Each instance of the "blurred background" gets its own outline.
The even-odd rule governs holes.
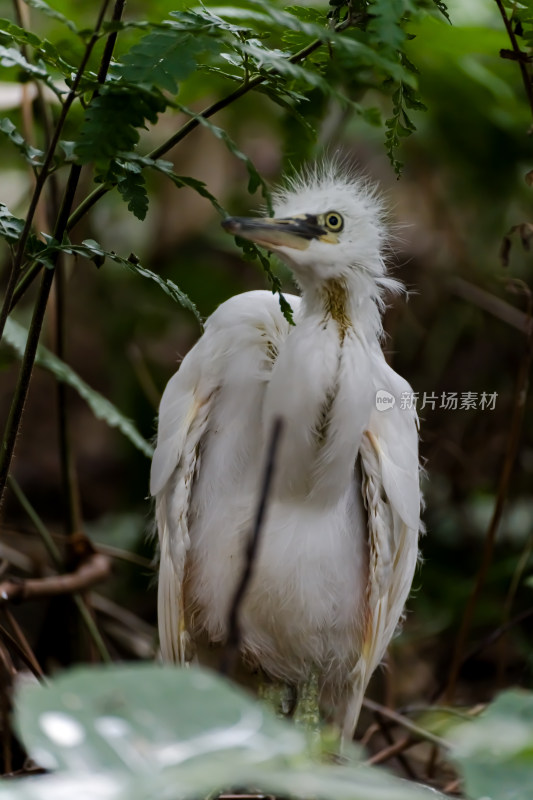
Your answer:
[[[339,153],[377,184],[388,208],[391,237],[390,271],[406,285],[407,295],[389,300],[385,347],[389,360],[419,395],[427,532],[421,543],[421,561],[403,630],[392,646],[388,667],[373,679],[372,694],[396,706],[429,705],[445,688],[455,639],[479,569],[486,536],[494,510],[512,424],[519,402],[526,406],[511,474],[491,567],[481,592],[464,652],[456,700],[483,703],[502,685],[532,683],[533,643],[533,414],[523,375],[528,370],[527,335],[531,257],[528,250],[531,216],[531,115],[517,63],[498,54],[509,45],[496,3],[491,0],[455,0],[448,4],[452,25],[434,15],[410,27],[409,57],[418,68],[420,93],[427,110],[411,112],[417,131],[401,141],[402,176],[398,179],[385,153],[384,130],[317,93],[311,93],[305,112],[318,131],[314,137],[260,92],[251,92],[212,120],[225,128],[269,184],[310,159]],[[161,390],[201,332],[196,319],[152,284],[108,261],[99,269],[81,258],[68,264],[66,361],[92,387],[111,400],[148,440],[153,437]],[[149,459],[93,413],[76,392],[69,390],[72,439],[85,532],[113,555],[113,579],[92,595],[107,643],[116,658],[150,658],[154,649],[156,616],[152,568],[151,505],[148,495]],[[194,302],[204,318],[232,294],[268,285],[259,264],[245,261],[209,203],[187,187],[179,190],[161,176],[149,175],[150,207],[144,223],[134,218],[113,191],[74,229],[73,240],[93,238],[125,257],[134,252],[144,266],[175,282]],[[55,380],[36,367],[13,468],[16,479],[59,543],[64,532],[64,509],[57,443]],[[208,129],[199,128],[169,154],[177,173],[201,179],[231,214],[246,214],[262,208],[261,193],[247,194],[247,170]],[[16,614],[42,663],[69,663],[74,656],[64,634],[72,620],[64,601],[22,605]],[[23,574],[43,572],[46,556],[35,530],[11,492],[2,510],[0,555]],[[6,139],[0,149],[0,200],[23,217],[31,180]],[[219,78],[198,72],[185,86],[179,100],[199,111],[221,95]],[[0,411],[7,414],[19,363],[10,347],[0,349]],[[167,138],[183,122],[178,112],[166,112],[155,128],[142,132],[143,153]],[[386,96],[354,80],[354,96],[390,115]],[[31,10],[31,26],[41,34],[61,39],[60,24]],[[21,127],[20,100],[4,86],[0,104]],[[55,7],[89,25],[94,11],[56,0]],[[152,19],[163,19],[177,4],[171,0],[155,0],[148,11]],[[34,288],[17,310],[17,320],[28,322]],[[289,274],[277,263],[272,264],[288,292],[293,289]],[[131,0],[127,15],[142,18],[146,4]],[[475,408],[461,408],[462,394],[471,392]],[[511,235],[502,263],[503,239],[514,226],[523,226]],[[90,176],[83,173],[80,196],[90,188]],[[458,408],[445,407],[452,392],[458,396]],[[54,332],[50,323],[44,341],[52,347]],[[0,254],[5,269],[9,253],[3,245]],[[480,400],[483,393],[493,398],[486,408]],[[84,658],[94,657],[85,642]]]

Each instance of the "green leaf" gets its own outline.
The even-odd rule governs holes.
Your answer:
[[[154,124],[157,122],[158,114],[166,108],[167,102],[159,92],[150,92],[140,87],[113,84],[103,89],[88,107],[75,149],[76,154],[82,164],[94,162],[97,167],[106,168],[111,160],[121,151],[133,150],[139,139],[138,128],[144,128],[146,120]]]
[[[406,112],[406,108],[417,110],[426,110],[426,106],[420,101],[413,87],[408,85],[401,81],[392,95],[393,105],[393,112],[392,117],[386,120],[386,148],[389,159],[398,177],[400,176],[403,165],[396,157],[396,152],[400,145],[400,139],[410,136],[416,129],[416,127]]]
[[[23,137],[16,128],[9,118],[0,118],[0,131],[5,134],[12,143],[24,157],[27,162],[33,167],[42,165],[44,158],[44,154],[42,150],[38,149],[27,143]]]
[[[126,170],[124,174],[117,182],[117,189],[127,204],[130,211],[140,220],[144,220],[148,210],[149,201],[144,177],[140,170]]]
[[[256,21],[265,19],[264,15],[245,9],[229,7],[217,8],[198,7],[193,10],[170,12],[171,21],[169,25],[179,30],[194,32],[219,37],[221,32],[229,33],[239,38],[254,32],[251,28],[240,23],[236,24],[227,21],[224,17],[229,16],[235,16],[240,20],[244,18],[252,19]],[[220,11],[223,16],[216,15],[215,11]]]
[[[43,346],[39,344],[35,363],[52,373],[57,379],[73,388],[88,404],[96,418],[105,422],[111,427],[117,428],[136,448],[150,459],[153,453],[153,448],[141,435],[132,422],[128,419],[109,401],[83,381],[72,368]],[[24,327],[10,317],[6,322],[3,338],[17,353],[21,358],[24,353],[28,332]]]
[[[237,158],[245,163],[249,175],[248,190],[252,194],[260,185],[269,213],[272,213],[272,201],[270,192],[265,182],[257,170],[251,159],[243,153],[225,130],[213,124],[209,120],[202,116],[185,107],[180,105],[179,107],[182,111],[198,121],[202,125],[212,132],[215,137],[224,142],[229,151]]]
[[[51,77],[43,66],[39,64],[34,64],[30,62],[15,48],[8,48],[4,46],[0,46],[0,65],[7,67],[17,67],[24,73],[31,78],[37,78],[43,80],[52,90],[59,98],[62,93],[55,85]]]
[[[46,249],[50,252],[61,251],[78,255],[93,261],[97,260],[101,264],[107,258],[137,274],[154,282],[170,297],[180,305],[191,312],[202,327],[203,321],[194,303],[174,282],[169,279],[165,279],[141,265],[137,257],[132,254],[128,259],[121,257],[114,252],[105,250],[94,240],[88,239],[83,241],[81,245],[67,244],[52,244]]]
[[[31,754],[60,770],[76,770],[84,763],[102,769],[124,769],[125,764],[122,747],[126,747],[130,755],[126,762],[131,771],[138,772],[153,764],[153,774],[162,767],[181,766],[180,791],[195,789],[197,779],[207,788],[217,786],[217,777],[199,775],[198,760],[208,761],[217,754],[236,762],[237,754],[243,765],[275,760],[280,762],[303,753],[308,748],[302,733],[278,720],[244,692],[212,673],[197,668],[185,669],[149,664],[113,668],[76,669],[64,674],[47,686],[35,686],[18,695],[17,704],[17,726]],[[48,725],[42,715],[55,713],[67,718],[80,734],[70,747],[54,736],[53,718]],[[115,739],[113,738],[112,719],[115,723]]]
[[[25,221],[12,215],[8,208],[5,204],[0,203],[0,236],[10,242],[15,242],[19,240],[24,227]]]
[[[382,50],[394,53],[401,49],[406,38],[406,34],[402,26],[402,22],[406,11],[404,0],[373,0],[368,10],[371,17],[367,29],[369,36],[380,43]]]
[[[10,37],[12,41],[18,45],[34,47],[35,53],[35,57],[46,64],[55,68],[68,80],[76,70],[76,67],[65,61],[54,46],[48,40],[42,40],[33,33],[21,28],[10,21],[5,19],[0,19],[0,33]],[[86,77],[92,75],[87,69]],[[48,81],[52,80],[51,76],[48,76]],[[61,94],[55,89],[57,95]],[[96,83],[96,74],[94,78]]]
[[[129,796],[139,800],[162,800],[170,798],[199,798],[228,786],[247,786],[293,798],[319,797],[328,800],[442,800],[444,796],[411,782],[401,781],[377,769],[361,766],[325,766],[312,761],[304,732],[277,717],[247,693],[214,673],[195,667],[186,669],[150,664],[138,664],[126,666],[75,668],[43,685],[21,687],[15,699],[16,728],[31,757],[46,768],[60,770],[60,775],[32,780],[42,788],[39,797],[52,800],[54,789],[65,785],[62,796],[69,796],[104,797],[121,800]],[[30,780],[9,783],[9,791],[25,790]]]
[[[447,21],[451,23],[451,21],[447,7],[446,3],[441,0],[432,0],[432,1],[437,8],[441,13],[447,20]]]
[[[489,797],[493,800],[530,800],[533,783],[533,693],[519,690],[511,690],[503,693],[478,717],[451,730],[446,734],[453,744],[452,757],[460,767],[465,783],[465,793],[472,798]]]
[[[50,18],[60,22],[67,27],[74,33],[78,33],[78,29],[75,24],[60,12],[53,8],[42,0],[24,0],[26,5],[39,11]]]
[[[280,279],[272,271],[269,259],[264,254],[259,247],[250,241],[236,236],[235,241],[238,247],[242,249],[245,259],[250,261],[257,260],[259,261],[271,284],[272,294],[277,293],[281,310],[286,320],[292,325],[294,325],[293,314],[292,308],[282,293],[282,285]]]
[[[196,191],[199,195],[208,200],[219,214],[224,217],[228,216],[227,211],[223,208],[215,197],[209,191],[206,186],[202,181],[186,176],[179,176],[171,172],[164,171],[175,184],[179,188],[186,186]]]
[[[178,83],[187,79],[198,67],[197,55],[216,47],[216,43],[210,38],[180,31],[170,28],[152,31],[147,34],[123,56],[115,71],[118,77],[131,84],[138,83],[159,88],[176,95],[178,89]]]
[[[12,40],[18,44],[27,45],[37,48],[42,44],[41,39],[33,33],[22,28],[5,18],[0,18],[0,32],[12,38]]]
[[[165,175],[179,188],[188,187],[194,190],[201,196],[208,200],[218,213],[224,217],[228,216],[228,212],[223,208],[215,197],[209,191],[204,183],[197,179],[186,176],[179,176],[174,173],[173,168],[173,163],[162,159],[152,159],[148,156],[143,156],[134,152],[121,153],[118,162],[119,166],[133,165],[137,165],[141,168],[151,168]]]

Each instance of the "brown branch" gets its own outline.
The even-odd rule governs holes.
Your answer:
[[[16,637],[16,642],[20,647],[29,663],[31,671],[39,678],[43,678],[43,672],[37,659],[25,635],[17,621],[7,607],[3,607],[3,612],[11,627]]]
[[[37,579],[25,579],[4,581],[0,583],[0,606],[12,602],[20,602],[35,599],[86,591],[94,585],[107,579],[111,571],[111,563],[109,558],[102,553],[94,552],[84,561],[80,565],[74,572]]]
[[[455,278],[451,284],[451,290],[455,294],[468,302],[472,303],[497,318],[527,335],[531,335],[532,325],[532,321],[531,317],[504,300],[481,288],[461,278]]]
[[[411,735],[407,735],[384,748],[376,753],[364,762],[368,765],[374,765],[382,763],[393,757],[402,754],[407,749],[416,743]]]
[[[404,743],[406,744],[405,748],[401,747],[398,752],[391,753],[405,772],[406,776],[412,780],[420,781],[420,779],[413,768],[408,759],[404,754],[404,749],[408,748],[410,744]],[[399,743],[395,741],[390,729],[392,726],[383,718],[376,714],[376,718],[382,734],[389,746],[393,746]],[[410,735],[399,741],[405,741],[407,739],[414,744],[417,741],[411,736]]]
[[[508,36],[510,40],[513,52],[519,66],[526,94],[531,111],[533,115],[533,89],[527,66],[523,58],[523,53],[521,50],[512,27],[511,21],[508,17],[503,4],[502,0],[495,0],[503,20]]]
[[[39,666],[34,663],[27,652],[9,631],[0,624],[0,638],[3,639],[7,646],[11,646],[18,656],[37,679],[42,680],[42,672]]]
[[[229,610],[227,627],[228,631],[227,638],[220,665],[220,673],[224,675],[231,675],[238,656],[242,635],[239,617],[243,600],[252,579],[257,556],[261,532],[263,527],[275,469],[276,459],[283,427],[283,420],[278,417],[274,419],[268,447],[260,494],[255,516],[254,525],[246,547],[244,567]]]

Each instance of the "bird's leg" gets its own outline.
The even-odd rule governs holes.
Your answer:
[[[298,698],[293,716],[295,723],[303,726],[308,730],[314,732],[318,731],[320,723],[319,698],[319,678],[317,669],[313,669],[298,689]]]
[[[293,716],[297,703],[297,688],[294,684],[290,684],[280,681],[276,681],[263,677],[258,686],[258,692],[260,699],[264,701],[277,715],[285,718],[289,718]]]

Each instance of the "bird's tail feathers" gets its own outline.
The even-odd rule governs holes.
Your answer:
[[[178,663],[183,666],[190,660],[191,642],[190,637],[185,627],[182,588],[182,581],[176,570],[170,551],[170,539],[169,530],[165,520],[164,502],[157,502],[157,512],[161,551],[158,587],[158,614],[160,645],[162,659],[166,662]]]

